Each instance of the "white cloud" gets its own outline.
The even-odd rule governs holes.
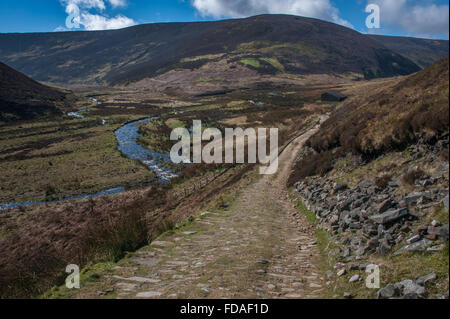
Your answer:
[[[103,30],[118,29],[128,27],[136,24],[134,20],[122,15],[118,15],[112,18],[108,18],[104,16],[100,15],[96,15],[88,13],[82,13],[81,15],[80,24],[84,25],[85,29],[90,31],[95,30]]]
[[[353,27],[349,22],[341,18],[339,14],[339,10],[331,4],[330,0],[192,0],[192,5],[204,16],[211,16],[215,18],[221,18],[225,17],[236,18],[241,18],[261,14],[289,14],[317,18],[330,21],[349,27]]]
[[[59,26],[52,31],[54,32],[62,32],[71,31],[65,27],[61,26]]]
[[[379,5],[381,10],[380,13],[382,26],[389,26],[400,29],[410,35],[414,35],[428,37],[443,35],[449,36],[449,5],[437,5],[431,0],[426,1],[402,0],[368,0],[368,3],[375,3]]]
[[[104,12],[109,4],[113,8],[125,7],[127,4],[127,0],[60,0],[61,4],[65,6],[65,10],[68,15],[73,14],[80,14],[74,20],[84,27],[85,30],[104,30],[125,28],[136,24],[136,22],[132,19],[120,14],[113,17],[107,16]],[[96,10],[101,12],[95,14],[91,13],[90,10]],[[58,27],[55,31],[62,31]]]

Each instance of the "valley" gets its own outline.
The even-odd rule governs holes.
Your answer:
[[[281,15],[262,15],[249,18],[195,23],[156,23],[109,31],[20,34],[0,34],[0,62],[0,88],[0,298],[83,299],[203,299],[207,298],[296,299],[448,299],[448,177],[449,120],[448,105],[448,41],[366,35],[338,25],[315,19]],[[216,127],[223,137],[226,129],[278,128],[278,171],[273,175],[260,175],[260,165],[248,163],[206,164],[173,164],[168,153],[176,142],[169,139],[173,129],[186,128],[193,137],[193,121],[201,121],[203,129]],[[65,285],[66,265],[75,264],[81,269],[81,289],[68,289]],[[380,268],[380,287],[366,286],[367,269],[374,265]],[[324,92],[333,100],[325,102]]]

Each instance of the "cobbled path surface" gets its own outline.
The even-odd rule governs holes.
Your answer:
[[[306,140],[318,130],[317,126],[295,140],[284,150],[279,159],[279,169],[277,174],[264,176],[242,190],[228,208],[204,213],[187,227],[161,238],[117,264],[112,270],[101,276],[100,282],[93,287],[82,288],[77,295],[78,298],[96,298],[100,297],[121,298],[240,298],[317,298],[325,287],[323,275],[316,265],[319,255],[313,228],[298,211],[288,197],[286,182],[296,157]]]

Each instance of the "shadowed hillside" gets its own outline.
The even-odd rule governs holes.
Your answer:
[[[445,40],[436,40],[415,38],[403,37],[396,37],[373,35],[369,36],[380,42],[388,48],[409,59],[421,67],[424,68],[431,65],[441,59],[449,56],[449,42]]]
[[[367,159],[373,158],[390,151],[403,150],[410,145],[419,141],[423,143],[435,143],[444,136],[448,136],[449,128],[449,84],[448,80],[449,72],[449,57],[422,71],[396,83],[379,89],[366,95],[355,97],[347,102],[331,116],[318,133],[306,143],[313,151],[299,162],[291,181],[297,181],[304,177],[316,175],[323,175],[332,169],[337,160],[350,153],[361,155]]]
[[[0,58],[13,67],[40,81],[72,83],[124,84],[137,81],[176,69],[196,69],[214,62],[220,63],[230,69],[247,68],[262,74],[289,73],[296,74],[357,74],[366,78],[385,77],[410,74],[420,69],[415,63],[392,51],[376,40],[352,30],[335,24],[314,19],[281,15],[263,15],[250,18],[212,22],[147,24],[114,31],[52,33],[32,34],[0,34]]]
[[[59,114],[60,110],[56,106],[56,104],[65,100],[66,94],[60,91],[41,84],[33,80],[0,62],[0,122],[7,122],[19,119],[32,119],[38,116]]]

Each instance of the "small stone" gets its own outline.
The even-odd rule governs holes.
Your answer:
[[[410,228],[408,224],[403,224],[405,225],[401,226],[400,231],[406,233],[410,232]]]
[[[344,248],[340,255],[342,258],[346,258],[350,256],[351,252],[350,253],[350,248],[346,247],[347,248]]]
[[[437,277],[438,276],[434,273],[432,273],[425,276],[421,277],[416,280],[416,283],[421,286],[423,286],[427,284],[429,282],[434,281]]]
[[[434,219],[431,223],[431,226],[436,227],[442,226],[441,225],[441,223],[439,221],[435,220]]]
[[[89,275],[89,278],[96,280],[100,279],[100,275],[96,273],[93,273]]]
[[[415,283],[411,280],[405,280],[397,284],[399,285],[397,286],[401,287],[403,294],[405,297],[409,295],[409,299],[418,299],[416,298],[412,298],[415,294],[419,297],[424,297],[426,293],[426,292],[425,288]]]
[[[136,297],[139,298],[154,298],[159,297],[163,294],[159,292],[148,291],[150,292],[142,292],[137,294]]]
[[[136,282],[143,283],[159,283],[160,281],[161,280],[145,278],[141,277],[134,277],[126,278],[119,276],[113,276],[113,278],[121,280]]]
[[[351,277],[349,281],[349,283],[353,283],[358,281],[360,280],[360,276],[359,275],[355,275]]]
[[[407,240],[407,244],[411,244],[417,242],[421,239],[421,236],[420,235],[416,235],[412,237]]]
[[[116,286],[118,288],[121,290],[132,292],[137,290],[139,286],[137,284],[127,283],[119,282],[121,283],[117,283]]]
[[[389,244],[388,241],[389,240],[384,239],[380,241],[380,244],[378,248],[377,247],[377,252],[380,256],[384,256],[388,255],[392,248]]]
[[[105,296],[109,294],[114,292],[114,288],[109,288],[111,289],[108,289],[104,291],[100,291],[96,294],[99,296]]]
[[[362,180],[361,182],[360,180],[359,186],[362,188],[368,188],[374,185],[376,183],[372,180]]]
[[[427,231],[428,235],[431,235],[436,237],[440,235],[441,229],[441,227],[435,227],[432,226],[428,227]]]
[[[408,214],[408,210],[404,208],[405,209],[393,210],[389,211],[382,214],[374,215],[368,218],[370,219],[376,223],[381,224],[385,224],[390,223],[396,221],[400,219]]]
[[[355,253],[357,257],[358,256],[362,256],[366,255],[366,253],[370,250],[368,246],[363,246],[359,248],[358,248]]]
[[[336,183],[333,190],[334,194],[335,194],[339,192],[347,189],[349,187],[345,184],[341,183],[337,183],[337,185]]]
[[[231,204],[227,202],[223,204],[220,206],[220,207],[224,209],[228,208],[230,205]]]
[[[394,255],[399,255],[403,253],[407,252],[424,251],[432,242],[432,241],[425,239],[424,239],[420,241],[412,244],[411,245],[407,245],[397,251],[396,251]]]
[[[346,274],[346,269],[344,268],[342,269],[337,272],[337,276],[340,277],[341,277]]]
[[[411,205],[416,203],[423,197],[425,197],[427,200],[429,197],[429,193],[423,192],[414,192],[416,193],[412,193],[405,197],[404,200],[405,200],[407,205]]]
[[[339,262],[334,265],[334,269],[340,269],[345,267],[346,265],[346,264]]]
[[[344,298],[347,299],[353,299],[353,295],[349,292],[344,292]]]
[[[378,206],[377,210],[377,214],[381,214],[384,213],[390,209],[393,205],[391,199],[387,199]]]
[[[404,295],[403,298],[403,299],[410,300],[416,300],[420,298],[420,296],[418,294],[414,293],[408,293]]]
[[[424,216],[423,214],[414,210],[410,210],[408,214],[413,217],[417,219],[418,219]]]
[[[445,247],[445,245],[443,244],[435,246],[434,246],[427,248],[427,252],[435,252],[442,251]]]
[[[369,240],[367,244],[370,249],[375,249],[377,248],[379,244],[379,240],[377,238],[373,238]]]
[[[398,286],[393,284],[389,284],[384,288],[380,289],[377,293],[377,299],[388,299],[399,296],[400,294],[400,290]]]
[[[276,286],[272,284],[270,284],[267,286],[269,290],[273,290],[276,289]]]
[[[172,242],[162,241],[155,241],[151,243],[150,246],[169,247],[173,245],[173,243]]]
[[[444,207],[447,213],[449,213],[449,195],[447,195],[443,200]]]
[[[197,231],[185,231],[187,232],[183,232],[182,234],[188,236],[192,235],[197,234]]]
[[[393,188],[397,188],[401,186],[401,182],[399,181],[390,181],[388,184],[388,186]]]

